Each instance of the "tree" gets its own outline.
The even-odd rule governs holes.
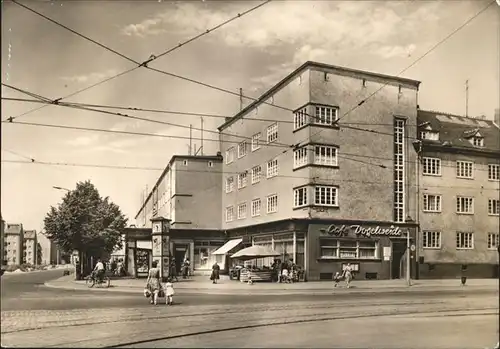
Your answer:
[[[47,237],[65,251],[71,253],[75,250],[78,251],[82,276],[84,272],[84,262],[89,256],[100,257],[111,253],[116,248],[121,248],[122,234],[127,224],[127,220],[117,205],[110,201],[108,197],[102,198],[93,184],[89,181],[77,183],[76,189],[67,193],[57,208],[52,205],[44,220],[44,224]]]

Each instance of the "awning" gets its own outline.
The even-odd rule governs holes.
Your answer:
[[[218,249],[216,251],[212,252],[212,255],[222,255],[226,254],[232,250],[234,248],[240,244],[243,240],[242,238],[238,238],[240,239],[236,239],[230,240]]]

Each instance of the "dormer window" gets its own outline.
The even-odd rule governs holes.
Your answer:
[[[420,131],[420,138],[423,140],[431,140],[438,141],[439,139],[439,132],[434,131],[430,130]]]
[[[484,147],[484,138],[475,136],[477,137],[471,137],[471,143],[474,145],[472,146],[480,147]]]

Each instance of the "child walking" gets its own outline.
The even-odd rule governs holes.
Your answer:
[[[168,278],[166,283],[165,286],[165,291],[166,305],[172,305],[173,303],[173,297],[175,293],[173,286],[173,284],[171,278]]]
[[[336,272],[333,278],[334,283],[334,287],[337,287],[341,279],[341,276],[339,272]]]

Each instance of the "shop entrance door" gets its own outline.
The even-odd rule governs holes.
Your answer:
[[[400,279],[401,277],[401,261],[406,251],[407,245],[407,244],[406,240],[402,241],[393,240],[392,243],[392,249],[391,272],[391,279]]]
[[[140,278],[144,278],[148,276],[149,269],[151,264],[151,250],[137,248],[136,251],[136,259],[137,277]]]
[[[175,266],[178,274],[182,273],[181,272],[182,263],[183,263],[186,257],[188,257],[189,259],[188,252],[188,245],[184,244],[175,244],[174,250]]]

